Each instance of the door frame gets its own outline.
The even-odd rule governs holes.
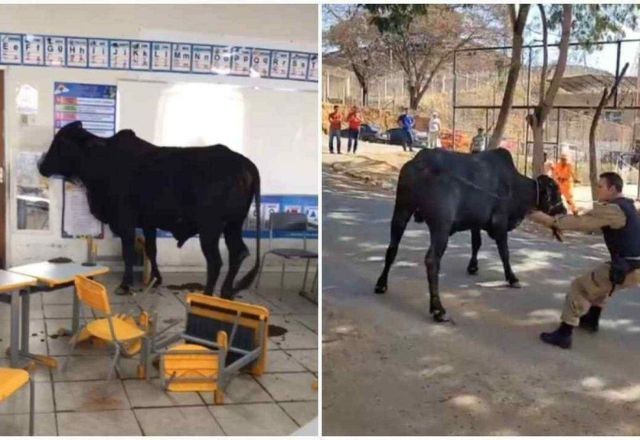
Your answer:
[[[7,243],[7,208],[6,204],[7,200],[7,182],[5,144],[6,129],[5,124],[5,70],[0,68],[0,269],[6,269],[7,264],[6,253]]]

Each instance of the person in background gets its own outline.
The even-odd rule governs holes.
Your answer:
[[[471,153],[478,153],[483,152],[486,148],[486,136],[483,128],[478,128],[477,134],[473,138],[471,144]]]
[[[402,142],[403,151],[407,151],[407,148],[411,153],[413,150],[412,146],[413,144],[413,136],[412,131],[415,125],[415,120],[411,113],[409,108],[405,107],[402,114],[398,117],[397,121],[399,126],[402,130],[403,136],[403,144]]]
[[[437,113],[433,112],[431,120],[430,118],[429,127],[429,148],[438,148],[439,133],[441,129],[441,123]]]
[[[333,108],[333,112],[329,114],[329,121],[330,125],[329,134],[329,150],[332,155],[334,153],[333,144],[333,139],[336,138],[336,148],[337,154],[341,154],[341,139],[340,135],[343,115],[339,110],[339,106],[335,105]]]
[[[348,134],[348,152],[351,152],[352,146],[352,140],[353,142],[353,152],[355,155],[357,148],[358,140],[360,129],[362,122],[362,118],[360,113],[355,106],[350,113],[348,117],[347,122],[349,127]]]
[[[543,155],[544,160],[543,169],[543,173],[549,177],[553,178],[553,172],[554,166],[553,162],[549,159],[548,160],[548,156],[547,152],[544,152]]]
[[[575,178],[574,168],[568,161],[568,157],[566,153],[562,153],[560,156],[560,160],[553,168],[553,178],[558,183],[561,192],[574,215],[577,215],[578,211],[573,199],[573,185],[579,181]]]
[[[614,292],[638,286],[640,282],[640,218],[632,200],[623,196],[623,180],[617,173],[609,172],[600,174],[597,190],[597,201],[591,210],[579,216],[563,215],[552,217],[540,211],[535,211],[529,215],[530,219],[551,228],[589,232],[602,231],[605,244],[609,252],[611,261],[600,263],[590,271],[573,280],[569,292],[566,296],[560,325],[555,331],[542,333],[540,337],[543,342],[566,349],[571,347],[573,329],[577,326],[592,333],[598,332],[601,310]]]

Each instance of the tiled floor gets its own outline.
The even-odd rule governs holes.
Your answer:
[[[279,273],[264,273],[259,294],[254,291],[240,293],[238,300],[267,306],[273,315],[270,323],[287,329],[284,335],[270,338],[267,371],[261,378],[243,374],[235,377],[226,389],[224,405],[214,406],[211,393],[168,393],[162,390],[157,379],[146,382],[136,378],[137,358],[121,360],[118,376],[107,382],[109,349],[88,344],[78,345],[65,372],[38,366],[32,373],[36,383],[35,435],[195,435],[288,435],[317,417],[317,391],[312,387],[317,378],[318,352],[317,307],[296,294],[303,277],[298,273],[287,274],[287,290],[281,294],[278,290]],[[69,288],[61,291],[35,294],[31,297],[30,351],[55,356],[61,365],[69,354],[68,337],[57,337],[57,329],[70,326],[72,292]],[[27,435],[28,413],[28,386],[0,404],[0,435]],[[186,293],[160,287],[147,297],[136,296],[135,300],[145,308],[157,307],[161,329],[170,318],[184,321],[184,308],[181,301]],[[9,366],[5,350],[9,343],[9,306],[0,302],[0,367]],[[204,274],[163,273],[165,285],[177,285],[189,282],[203,282]],[[116,312],[131,312],[135,306],[132,297],[112,296],[111,301]],[[119,281],[119,274],[111,274],[98,279],[112,291]],[[157,371],[153,369],[152,376],[157,378]],[[175,330],[185,327],[182,323]]]

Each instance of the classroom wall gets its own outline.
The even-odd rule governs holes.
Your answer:
[[[61,256],[83,262],[87,245],[81,240],[61,238],[62,187],[60,181],[50,180],[50,227],[48,231],[17,231],[15,198],[16,184],[12,168],[19,151],[46,151],[53,135],[53,82],[58,81],[117,85],[119,89],[118,128],[133,128],[138,135],[159,144],[205,145],[218,142],[225,143],[253,160],[262,172],[263,194],[317,194],[317,85],[313,83],[261,79],[146,72],[142,73],[57,68],[5,66],[6,94],[5,106],[6,124],[7,174],[10,181],[8,199],[8,265],[14,265]],[[303,51],[317,51],[317,10],[315,5],[117,5],[0,6],[0,32],[35,33],[84,36],[161,39],[172,41],[243,44]],[[201,113],[219,109],[214,103],[198,101],[198,116],[182,123],[189,123],[190,130],[169,129],[166,123],[180,116],[175,107],[189,105],[185,100],[195,92],[213,97],[223,96],[240,102],[232,116],[219,112],[220,124],[227,125],[226,130],[213,130]],[[177,250],[175,239],[159,239],[159,262],[163,270],[183,270],[204,269],[204,262],[197,240],[192,239],[181,249]],[[38,90],[38,112],[25,124],[16,110],[16,93],[23,84]],[[120,255],[120,244],[108,231],[106,240],[99,240],[99,255]],[[246,239],[247,245],[253,249],[254,239]],[[157,105],[149,105],[155,95]],[[154,106],[153,112],[140,110]],[[227,252],[221,244],[224,259]]]

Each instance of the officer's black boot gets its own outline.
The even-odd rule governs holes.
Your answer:
[[[565,323],[561,323],[560,327],[553,332],[549,333],[540,333],[540,339],[544,342],[553,345],[557,346],[564,349],[568,349],[571,347],[572,339],[572,333],[573,327]]]
[[[593,333],[597,332],[599,327],[599,319],[602,309],[601,307],[595,306],[591,306],[587,314],[583,315],[580,319],[579,327]]]

